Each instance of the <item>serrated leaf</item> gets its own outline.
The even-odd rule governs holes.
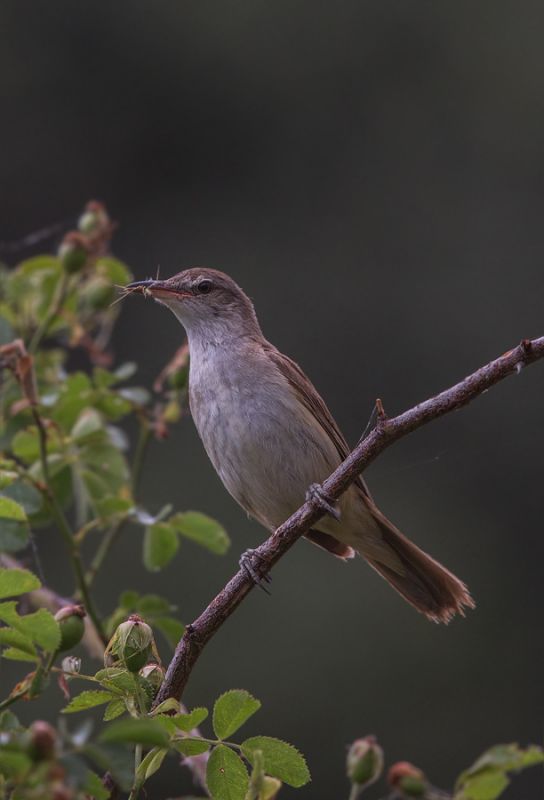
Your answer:
[[[89,742],[82,749],[82,754],[88,757],[98,768],[102,772],[109,771],[112,775],[116,783],[125,791],[129,791],[132,785],[133,779],[133,764],[134,758],[129,748],[118,744],[99,745]]]
[[[185,732],[190,732],[199,726],[208,716],[208,710],[203,707],[197,707],[189,713],[175,715],[170,718],[178,729]]]
[[[300,752],[293,746],[281,740],[272,737],[262,736],[256,736],[248,739],[241,744],[242,752],[249,762],[253,764],[254,752],[260,750],[264,759],[264,768],[266,773],[296,788],[303,786],[311,780],[310,774],[304,758]]]
[[[195,737],[185,737],[181,739],[173,739],[173,745],[176,750],[186,756],[192,756],[201,754],[208,751],[210,748],[210,744],[202,739]]]
[[[36,657],[36,651],[31,639],[20,632],[9,627],[0,627],[0,645],[14,647],[28,654],[29,656]]]
[[[223,526],[215,520],[200,512],[195,511],[179,512],[172,516],[168,521],[181,535],[199,544],[215,554],[222,555],[226,553],[230,545],[230,540]]]
[[[8,647],[2,652],[2,657],[6,659],[16,661],[31,662],[35,663],[39,661],[38,657],[30,655],[29,653],[25,651],[15,647]]]
[[[0,752],[0,774],[15,778],[16,779],[21,776],[29,770],[32,764],[31,759],[25,754],[21,752],[7,750],[7,748],[3,748]]]
[[[74,713],[108,703],[113,700],[117,699],[115,695],[111,692],[102,690],[87,690],[74,697],[66,707],[62,709],[62,713]]]
[[[169,738],[168,734],[162,726],[156,720],[148,718],[139,718],[122,720],[111,725],[104,731],[100,738],[101,742],[112,743],[134,743],[149,746],[168,747],[169,742]]]
[[[173,527],[165,523],[156,523],[147,528],[144,536],[143,557],[144,564],[147,569],[151,571],[158,571],[167,565],[173,558],[179,546],[179,539]]]
[[[155,716],[159,714],[169,714],[170,712],[179,713],[180,706],[179,701],[172,697],[165,700],[158,705],[151,711],[151,715]]]
[[[120,716],[127,710],[125,702],[121,699],[116,699],[110,701],[106,707],[103,717],[103,721],[110,721]]]
[[[27,516],[31,516],[40,511],[44,504],[42,494],[33,486],[21,480],[18,481],[5,488],[2,492],[3,496],[9,497],[14,500],[22,506]]]
[[[261,703],[248,692],[244,690],[230,690],[219,697],[214,706],[213,713],[213,726],[216,736],[220,739],[227,739],[235,732],[261,707]]]
[[[27,516],[22,506],[11,498],[4,496],[0,496],[0,525],[3,524],[3,520],[11,520],[19,522],[23,522],[27,520]]]
[[[245,765],[238,755],[224,745],[218,745],[212,751],[207,763],[206,780],[213,800],[244,800],[248,789],[249,777]]]
[[[22,616],[17,613],[15,601],[0,603],[0,619],[26,636],[33,642],[49,652],[55,651],[60,643],[60,629],[58,623],[50,613],[44,609]]]
[[[25,569],[13,568],[8,569],[0,568],[0,599],[17,596],[34,590],[40,588],[41,583],[37,577],[31,572]]]

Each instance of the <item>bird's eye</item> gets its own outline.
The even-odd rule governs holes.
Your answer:
[[[203,279],[197,283],[196,288],[198,294],[207,294],[211,291],[212,287],[212,281],[208,279]]]

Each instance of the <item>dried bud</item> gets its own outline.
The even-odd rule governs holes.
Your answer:
[[[67,656],[62,660],[61,664],[61,668],[64,673],[69,673],[65,675],[67,680],[71,679],[72,675],[70,674],[79,674],[81,667],[81,658],[74,656]]]
[[[74,274],[78,272],[86,265],[88,254],[82,235],[76,232],[69,232],[64,238],[58,251],[58,255],[61,260],[64,270],[69,274]]]
[[[72,605],[63,607],[55,614],[55,618],[59,624],[61,636],[61,640],[58,648],[58,652],[63,652],[71,649],[77,645],[82,639],[84,632],[84,618],[86,614],[84,607],[80,605]]]
[[[151,662],[139,670],[139,675],[150,683],[154,690],[158,690],[162,684],[165,676],[165,671],[163,667],[157,663]]]
[[[375,736],[368,736],[354,742],[349,749],[347,757],[347,774],[352,783],[363,789],[375,782],[382,775],[384,761],[383,750],[378,744]]]
[[[48,760],[53,758],[55,754],[57,735],[55,730],[47,721],[37,720],[31,724],[29,731],[30,737],[29,750],[29,754],[33,760],[38,761]]]
[[[118,626],[108,648],[117,659],[131,672],[138,672],[149,660],[152,654],[154,641],[152,629],[142,618],[135,614]]]
[[[387,780],[389,785],[404,797],[409,798],[420,798],[425,795],[428,785],[425,775],[420,769],[408,762],[404,761],[393,764],[388,771]]]

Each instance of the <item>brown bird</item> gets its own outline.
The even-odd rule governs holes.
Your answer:
[[[254,518],[272,532],[312,495],[329,512],[306,534],[306,538],[341,559],[351,559],[357,552],[419,611],[435,622],[447,622],[457,613],[475,605],[464,583],[403,535],[376,506],[363,480],[359,478],[342,496],[335,508],[321,492],[320,483],[349,455],[348,445],[324,401],[299,366],[264,339],[252,303],[239,286],[225,273],[206,268],[192,268],[165,280],[148,280],[131,283],[126,289],[148,295],[167,306],[183,325],[187,333],[190,352],[189,396],[192,415],[208,456],[230,494]],[[241,563],[252,573],[250,550]]]

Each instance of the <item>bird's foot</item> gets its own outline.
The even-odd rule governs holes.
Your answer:
[[[269,590],[266,587],[265,583],[271,583],[272,577],[267,573],[260,575],[258,570],[266,563],[256,550],[252,549],[247,549],[241,556],[239,560],[239,565],[253,581],[255,585],[259,586],[265,593],[270,594]]]
[[[340,512],[334,502],[323,490],[320,484],[314,483],[309,488],[306,493],[306,501],[311,503],[316,507],[333,517],[335,520],[340,521]]]

